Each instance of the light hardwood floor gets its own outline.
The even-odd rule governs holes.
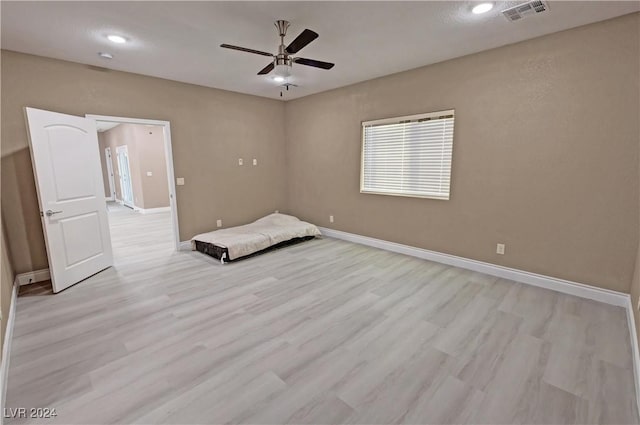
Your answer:
[[[140,215],[118,209],[110,213],[117,265],[55,296],[31,291],[18,299],[6,407],[56,407],[58,416],[40,423],[244,423],[265,424],[288,423],[385,423],[638,423],[627,322],[623,309],[505,280],[333,239],[314,240],[226,266],[197,252],[173,252],[169,214]],[[37,422],[13,419],[9,423]]]

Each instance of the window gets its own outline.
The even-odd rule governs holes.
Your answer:
[[[361,181],[361,193],[430,198],[449,200],[454,118],[454,110],[363,122],[363,139]]]

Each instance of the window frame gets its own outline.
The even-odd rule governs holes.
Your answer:
[[[366,194],[381,195],[414,198],[440,200],[450,200],[451,196],[451,177],[453,166],[453,140],[455,136],[455,109],[448,109],[446,110],[388,118],[366,121],[362,121],[361,130],[361,159],[360,182],[360,194]],[[364,189],[365,159],[365,127],[373,125],[400,124],[404,121],[415,121],[427,118],[440,117],[448,116],[452,114],[453,118],[452,138],[451,145],[451,165],[449,171],[449,192],[447,197],[442,196],[426,195],[411,194],[395,192],[384,192]]]

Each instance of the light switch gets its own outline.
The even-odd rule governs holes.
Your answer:
[[[154,174],[150,171],[147,171],[146,174],[149,178],[150,177]]]
[[[243,160],[244,159],[240,158],[238,160],[238,165],[241,166],[243,165]]]
[[[255,167],[258,163],[257,159],[254,158],[253,160],[253,164]]]
[[[176,184],[180,186],[185,184],[185,182],[184,178],[177,178],[176,180]]]

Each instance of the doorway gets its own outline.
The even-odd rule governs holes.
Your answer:
[[[111,179],[110,175],[119,167],[113,161],[113,151],[117,153],[115,145],[109,150],[100,147],[98,132],[98,121],[113,128],[124,123],[154,127],[153,133],[163,136],[156,145],[163,154],[162,173],[158,173],[162,178],[168,206],[164,208],[151,208],[141,213],[150,213],[160,210],[166,214],[152,223],[162,232],[154,233],[148,223],[132,223],[128,216],[120,220],[122,235],[128,236],[134,233],[149,237],[124,242],[123,246],[137,248],[141,256],[132,256],[126,261],[144,264],[150,253],[170,254],[180,248],[171,142],[170,123],[163,121],[89,115],[82,117],[34,108],[25,107],[27,131],[39,206],[46,246],[53,292],[59,292],[114,265],[112,242],[113,231],[108,212],[108,202],[113,192],[112,185],[118,186],[119,179]],[[132,151],[122,151],[122,168],[129,181],[133,182],[131,163]],[[102,157],[112,156],[112,167],[102,166]],[[161,243],[153,236],[164,232],[165,237]],[[131,214],[135,211],[116,204]],[[137,200],[133,190],[133,206]],[[127,192],[126,196],[129,202],[132,198]],[[150,171],[146,175],[150,177],[155,173]],[[135,214],[138,219],[143,214]]]
[[[180,249],[178,224],[170,125],[168,121],[87,114],[86,117],[95,120],[99,136],[109,132],[115,132],[120,128],[122,133],[118,142],[103,143],[101,136],[99,143],[104,146],[103,175],[106,181],[109,175],[107,147],[115,154],[111,161],[114,177],[113,202],[108,202],[108,211],[115,259],[121,259],[143,255],[145,249],[153,249],[152,244],[164,250],[176,251]],[[105,180],[105,192],[111,190]]]

